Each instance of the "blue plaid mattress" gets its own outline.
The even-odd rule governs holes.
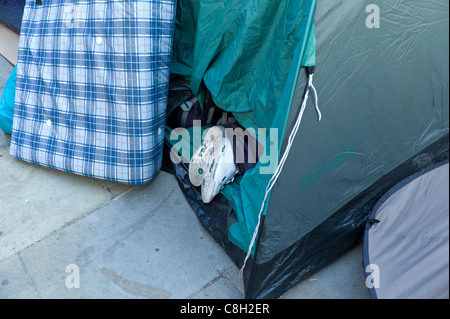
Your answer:
[[[141,185],[148,182],[161,170],[166,108],[174,27],[176,0],[28,0],[24,10],[18,55],[15,106],[10,154],[21,160],[50,168],[96,178],[134,185]]]

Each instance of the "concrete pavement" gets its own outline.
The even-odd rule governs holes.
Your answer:
[[[0,298],[8,299],[27,298],[96,298],[105,299],[164,298],[241,299],[243,295],[238,269],[202,226],[181,192],[174,176],[162,171],[149,185],[134,187],[112,183],[52,170],[19,161],[9,155],[9,137],[0,131]],[[280,298],[293,299],[314,298],[363,299],[370,298],[365,282],[362,264],[362,247],[358,246],[340,259],[289,290]],[[13,68],[6,60],[0,57],[0,93]]]

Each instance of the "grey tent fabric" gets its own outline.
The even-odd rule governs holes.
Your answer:
[[[389,191],[378,201],[371,214],[364,239],[364,261],[370,290],[372,298],[387,299],[426,299],[449,298],[449,164],[446,162],[417,173],[398,184]]]
[[[374,205],[385,192],[402,180],[423,169],[448,158],[449,79],[448,26],[448,1],[400,0],[393,5],[391,0],[378,0],[381,23],[380,29],[365,26],[369,15],[366,11],[373,1],[346,1],[322,0],[317,2],[314,18],[316,34],[316,61],[314,84],[317,89],[322,120],[318,123],[312,100],[308,104],[302,122],[283,169],[271,193],[266,214],[263,219],[249,281],[258,283],[259,287],[248,289],[247,296],[256,297],[276,296],[283,292],[283,282],[291,284],[304,279],[357,245],[362,237],[367,218]],[[301,69],[287,124],[281,154],[286,147],[289,135],[295,123],[307,81],[306,69]]]
[[[424,148],[448,133],[448,30],[445,26],[448,8],[443,0],[425,4],[419,0],[399,1],[393,9],[390,0],[377,1],[383,21],[379,30],[365,27],[365,8],[373,2],[367,1],[345,1],[323,0],[316,5],[315,24],[317,35],[317,63],[314,82],[319,94],[319,103],[323,117],[318,123],[313,105],[309,104],[286,165],[272,192],[265,223],[268,231],[263,230],[258,261],[264,263],[311,231],[387,173]],[[306,79],[305,75],[301,73],[293,105],[301,105]],[[287,126],[289,133],[295,121],[297,109],[292,107]],[[392,176],[395,185],[406,176]]]

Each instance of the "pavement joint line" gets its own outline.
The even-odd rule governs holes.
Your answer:
[[[98,182],[99,186],[109,194],[110,200],[111,200],[115,197],[106,186],[106,185],[103,184],[101,180],[96,181]]]
[[[34,294],[37,299],[41,299],[41,298],[37,290],[37,288],[33,280],[32,279],[30,274],[20,254],[20,252],[19,252],[17,253],[16,253],[23,270],[29,282]]]
[[[214,278],[202,287],[195,292],[193,293],[188,297],[185,299],[192,299],[206,289],[216,282],[222,278],[225,278],[221,272],[219,272],[219,276],[218,276]]]
[[[98,183],[102,189],[104,189],[108,194],[110,198],[110,199],[114,199],[127,193],[131,191],[142,189],[144,187],[148,185],[148,184],[146,185],[136,186],[136,188],[131,188],[121,192],[117,194],[115,194],[109,189],[105,183],[108,180],[105,180],[97,179]],[[116,184],[123,185],[127,185],[118,183]],[[160,174],[159,172],[158,175]]]
[[[16,66],[7,58],[6,57],[4,54],[0,53],[0,57],[4,59],[6,61],[13,67]]]
[[[228,280],[242,295],[243,298],[245,296],[244,295],[240,288],[236,286],[236,285],[232,279],[228,274],[230,270],[231,270],[235,267],[234,265],[229,268],[223,271],[217,270],[218,274],[218,276],[214,278],[202,287],[195,292],[190,295],[187,299],[192,299],[196,296],[219,280],[222,279]]]

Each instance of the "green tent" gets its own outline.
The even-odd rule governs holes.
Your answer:
[[[202,204],[198,190],[190,184],[187,175],[188,164],[181,162],[172,167],[186,196],[202,223],[242,270],[246,298],[277,298],[290,287],[340,256],[359,242],[371,208],[384,192],[405,177],[448,157],[448,6],[448,2],[441,0],[432,2],[415,0],[379,1],[375,5],[369,1],[298,0],[277,2],[269,0],[178,0],[171,73],[188,77],[192,91],[201,102],[207,90],[218,107],[233,113],[240,124],[260,138],[259,129],[266,129],[265,154],[254,168],[225,187],[211,204]],[[188,162],[189,156],[198,144],[176,133],[173,127],[166,127],[166,145],[169,150],[182,143],[191,144],[190,153],[179,155]],[[317,88],[322,120],[318,121],[308,75],[315,69],[313,85]],[[277,163],[282,169],[274,182]],[[311,95],[309,101],[305,101],[305,91]]]

